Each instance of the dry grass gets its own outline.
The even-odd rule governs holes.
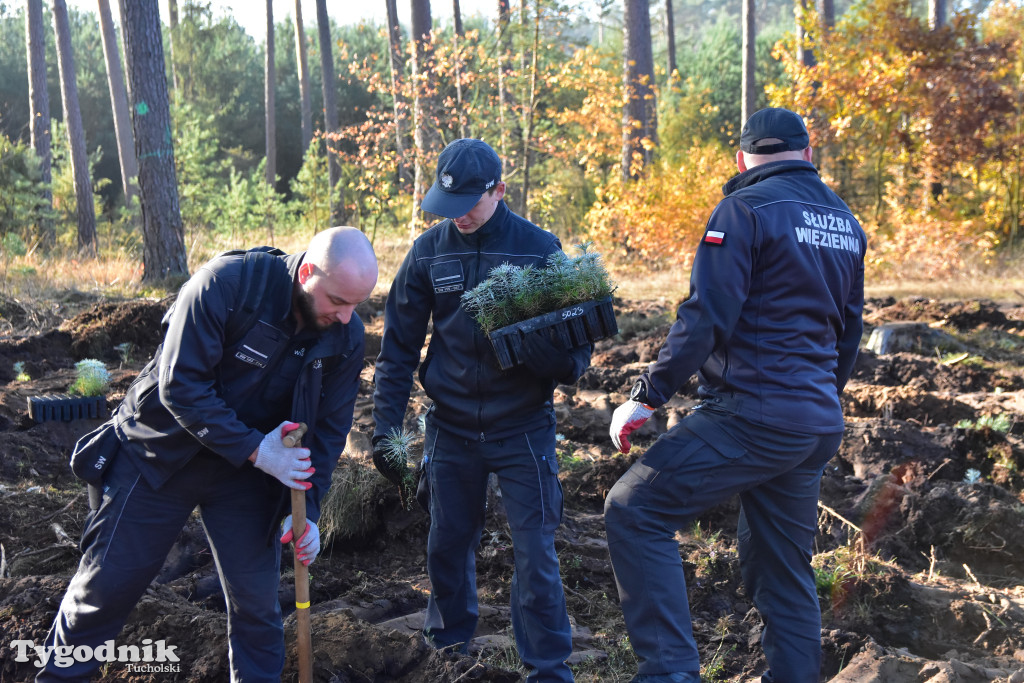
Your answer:
[[[70,304],[77,300],[93,300],[101,298],[163,297],[174,292],[181,283],[176,281],[143,283],[141,257],[136,253],[105,251],[98,259],[83,259],[72,253],[58,252],[47,255],[33,251],[26,255],[0,260],[0,296],[36,306],[45,303]],[[1001,268],[974,272],[953,278],[926,280],[868,280],[865,291],[868,297],[922,297],[939,300],[955,300],[984,298],[1002,302],[1024,300],[1024,279],[1017,274],[1023,270],[1014,264],[1004,264]],[[617,285],[616,296],[625,299],[657,301],[672,305],[687,298],[689,289],[689,271],[674,267],[654,268],[616,258],[606,259],[606,267]],[[385,295],[410,246],[407,232],[401,231],[378,233],[374,248],[379,260],[380,274],[375,293]],[[269,242],[267,235],[250,235],[243,240],[210,236],[201,240],[192,238],[187,246],[189,267],[192,271],[222,251]],[[274,241],[276,246],[290,253],[305,249],[309,237],[304,235],[277,235]]]
[[[990,276],[977,278],[971,277],[924,281],[866,282],[865,287],[867,297],[877,298],[890,296],[899,299],[911,297],[921,297],[936,300],[988,299],[999,302],[1024,301],[1024,278]]]
[[[325,545],[331,542],[362,538],[380,526],[379,502],[382,498],[386,483],[371,464],[361,459],[343,456],[332,474],[332,482],[321,504],[320,529]]]
[[[689,291],[689,272],[676,268],[669,268],[654,270],[636,268],[635,264],[610,263],[606,264],[613,281],[618,285],[614,295],[623,299],[636,300],[659,300],[675,304],[687,298]]]
[[[1024,264],[1020,264],[948,278],[925,280],[898,279],[883,281],[868,279],[865,283],[865,296],[869,298],[893,297],[897,299],[919,297],[942,301],[977,299],[988,299],[998,302],[1024,302],[1024,279],[1017,273],[1024,272]],[[631,267],[627,264],[618,263],[607,266],[617,285],[616,296],[626,299],[660,301],[672,303],[684,300],[689,294],[689,271],[678,269],[651,269]]]
[[[141,296],[143,288],[140,284],[142,264],[136,259],[123,254],[105,255],[96,259],[87,259],[55,253],[48,255],[32,253],[4,261],[0,268],[3,277],[0,289],[6,296],[27,301],[49,300],[56,301],[66,300],[71,293],[78,292],[94,293],[110,296]]]

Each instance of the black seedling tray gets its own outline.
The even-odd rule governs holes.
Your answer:
[[[554,342],[565,348],[572,348],[617,334],[618,330],[610,296],[603,299],[575,305],[544,314],[494,330],[488,335],[502,371],[509,369],[521,363],[520,351],[523,334],[549,328]]]
[[[106,398],[102,396],[79,397],[59,394],[28,397],[27,401],[29,417],[37,423],[49,421],[70,421],[78,419],[95,419],[107,417]]]

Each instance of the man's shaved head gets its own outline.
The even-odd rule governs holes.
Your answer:
[[[338,268],[344,268],[354,275],[365,277],[372,277],[376,282],[377,274],[377,261],[371,244],[365,235],[357,228],[346,226],[340,226],[327,229],[316,234],[309,244],[304,262],[311,263],[321,269],[329,276]]]
[[[294,295],[296,312],[300,323],[322,330],[336,322],[347,324],[357,304],[369,297],[375,287],[378,276],[377,261],[370,242],[362,232],[356,228],[344,226],[330,228],[315,235],[311,241],[299,269]]]

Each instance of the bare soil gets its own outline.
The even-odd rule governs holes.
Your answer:
[[[891,298],[867,303],[868,332],[887,323],[916,321],[931,332],[908,350],[882,355],[863,350],[844,398],[848,427],[842,446],[823,477],[816,559],[823,620],[824,681],[945,682],[1024,681],[1024,304]],[[497,492],[493,494],[477,566],[482,620],[470,656],[432,651],[417,636],[429,586],[424,566],[428,517],[414,505],[408,510],[373,469],[368,454],[372,365],[379,343],[382,302],[378,298],[359,310],[368,328],[366,368],[353,431],[335,475],[331,540],[310,571],[315,681],[518,681],[524,678],[510,642],[507,600],[513,555]],[[31,680],[37,670],[32,662],[15,662],[14,639],[42,642],[80,556],[77,543],[87,511],[86,491],[68,470],[68,455],[76,439],[100,423],[96,420],[33,422],[25,411],[28,396],[66,392],[75,362],[87,357],[102,359],[115,376],[107,407],[113,409],[158,343],[159,323],[168,301],[99,302],[64,320],[4,305],[0,363],[0,683]],[[605,494],[638,453],[697,404],[693,380],[640,431],[632,456],[616,455],[606,434],[611,411],[624,398],[633,379],[655,357],[674,314],[671,302],[616,301],[620,336],[597,343],[592,366],[576,386],[556,390],[566,520],[556,540],[575,634],[574,666],[580,681],[627,681],[635,671],[618,603],[600,515]],[[128,644],[161,639],[178,648],[179,672],[135,673],[117,662],[104,668],[97,681],[228,681],[224,605],[208,545],[195,518],[184,529],[160,575],[138,605],[117,642]],[[677,537],[689,584],[694,627],[708,681],[747,681],[766,668],[758,643],[762,623],[741,584],[736,549],[736,500],[715,507]],[[293,615],[286,620],[289,655],[284,680],[297,680]],[[287,615],[294,605],[292,573],[284,570],[279,596]],[[411,429],[428,403],[417,386],[406,421]],[[17,379],[14,363],[21,362],[30,379]]]

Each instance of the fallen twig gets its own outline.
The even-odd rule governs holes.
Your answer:
[[[60,515],[70,509],[81,498],[83,494],[79,493],[68,503],[63,508],[44,517],[38,520],[39,523],[47,522],[51,519]]]
[[[65,550],[76,546],[70,546],[65,543],[56,543],[46,547],[33,550],[24,550],[14,555],[11,559],[11,564],[16,560],[41,554],[57,549],[62,553]],[[59,553],[53,557],[57,557],[60,553]]]
[[[859,533],[861,533],[862,529],[847,519],[831,508],[818,501],[818,506],[850,527]]]

